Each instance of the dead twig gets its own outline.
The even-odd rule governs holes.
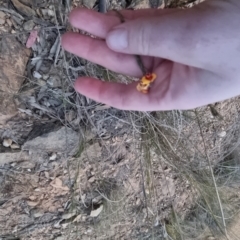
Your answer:
[[[106,13],[107,12],[106,1],[107,0],[99,0],[99,12],[104,13]]]
[[[8,9],[4,7],[0,7],[0,11],[3,11],[11,14],[21,19],[22,20],[24,20],[24,17],[12,9]]]

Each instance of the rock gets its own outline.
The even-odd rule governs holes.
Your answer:
[[[150,7],[153,8],[159,8],[163,9],[165,6],[165,4],[163,0],[149,0]]]
[[[37,197],[33,195],[29,196],[29,198],[32,202],[33,201],[37,200]]]
[[[48,80],[47,81],[47,82],[51,87],[56,88],[63,86],[62,85],[60,77],[56,76],[52,76],[54,75],[50,76]]]
[[[65,237],[63,236],[58,236],[58,237],[54,239],[56,240],[65,240]]]
[[[12,143],[10,147],[12,148],[10,149],[20,149],[20,146],[15,143],[14,143],[13,144]]]
[[[60,189],[64,191],[69,191],[69,188],[67,186],[63,186],[62,180],[59,178],[55,178],[50,184],[51,186],[57,189]]]
[[[58,154],[54,153],[50,156],[49,160],[51,161],[55,161],[57,157],[57,155]]]
[[[12,27],[13,24],[11,20],[9,19],[6,20],[6,21],[9,27]]]
[[[51,152],[60,153],[67,153],[67,155],[74,155],[77,151],[79,147],[80,143],[80,135],[76,132],[71,129],[66,127],[63,127],[58,130],[53,132],[51,132],[47,133],[33,139],[26,142],[22,147],[23,150],[27,150],[33,152],[42,152],[53,153]]]
[[[87,180],[91,183],[93,183],[95,181],[95,177],[94,176],[89,179]]]
[[[42,77],[42,76],[39,72],[35,71],[33,73],[33,77],[37,79],[43,78]]]
[[[55,15],[54,11],[51,9],[41,9],[42,14],[45,18],[48,17],[54,17]]]
[[[0,18],[0,25],[3,25],[5,23],[5,19]]]
[[[2,11],[0,11],[0,19],[5,19],[6,14]]]
[[[98,215],[102,212],[103,208],[103,205],[99,205],[101,206],[95,210],[92,210],[90,214],[91,217],[95,217],[100,216]]]
[[[48,10],[46,9],[41,9],[41,12],[44,17],[46,17],[48,14]]]
[[[149,0],[143,0],[139,1],[132,1],[131,5],[129,6],[132,7],[133,7],[137,9],[145,9],[150,7],[149,4],[150,6]]]
[[[40,212],[36,212],[38,213],[33,214],[34,218],[38,218],[43,216],[44,214]]]
[[[39,203],[40,202],[27,201],[25,202],[29,205],[28,206],[32,207],[36,207]]]
[[[30,21],[26,21],[23,25],[23,29],[26,31],[30,31],[34,28],[35,24],[33,20],[28,20]]]
[[[45,81],[41,79],[37,79],[37,84],[42,87],[46,85],[46,82]]]
[[[218,132],[218,136],[221,138],[225,137],[227,133],[225,132],[227,131],[223,131],[219,133]]]
[[[10,37],[12,38],[2,38],[0,41],[1,47],[0,70],[0,124],[4,124],[5,121],[12,117],[18,112],[14,100],[14,96],[20,89],[25,78],[24,77],[26,65],[28,61],[31,51],[19,43],[16,38]]]
[[[21,3],[28,6],[32,6],[34,1],[36,0],[20,0]]]
[[[98,205],[96,204],[101,204],[102,202],[103,197],[101,196],[102,195],[98,196],[92,199],[92,204]]]
[[[0,125],[5,125],[6,122],[15,115],[17,114],[17,109],[13,99],[13,95],[11,94],[5,93],[0,91]],[[0,81],[1,83],[1,78]],[[1,69],[1,65],[0,67]]]
[[[34,10],[18,1],[19,0],[11,0],[11,1],[16,9],[21,13],[29,17],[35,16],[36,14]]]
[[[67,220],[75,216],[76,216],[76,212],[74,211],[73,213],[69,213],[65,214],[62,215],[62,219]]]
[[[23,152],[19,152],[15,153],[0,153],[0,166],[1,166],[8,163],[23,161],[30,160],[30,158],[28,154]]]
[[[83,0],[83,2],[84,6],[85,6],[90,9],[92,9],[96,2],[96,0]]]
[[[48,16],[54,17],[55,15],[54,11],[50,9],[49,8],[47,14],[48,12]]]
[[[3,146],[6,147],[10,147],[12,143],[12,139],[4,139],[3,142]]]
[[[76,120],[77,115],[76,111],[72,110],[69,110],[67,113],[66,111],[65,118],[68,122],[72,122],[75,118]]]

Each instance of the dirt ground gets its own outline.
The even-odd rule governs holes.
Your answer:
[[[0,0],[0,142],[0,240],[49,239],[61,240],[68,239],[202,239],[210,240],[219,239],[239,239],[238,223],[240,181],[239,175],[240,137],[240,97],[190,111],[176,111],[143,113],[121,111],[93,101],[77,94],[72,87],[77,76],[93,76],[105,81],[112,81],[116,78],[123,82],[133,81],[127,76],[122,76],[63,51],[60,45],[60,35],[71,29],[68,23],[68,14],[71,9],[78,6],[99,10],[101,1],[91,0],[86,1],[68,0],[57,1],[31,0]],[[108,0],[107,10],[127,8],[189,8],[202,1],[172,0],[127,1]]]

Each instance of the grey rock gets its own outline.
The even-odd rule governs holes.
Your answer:
[[[26,22],[23,24],[23,29],[26,31],[30,31],[34,28],[35,24],[33,20],[30,20]]]
[[[34,16],[36,15],[35,11],[29,7],[21,3],[20,1],[16,0],[11,0],[11,1],[16,9],[22,14],[23,14],[29,17]]]
[[[15,105],[14,99],[13,95],[19,91],[25,79],[24,75],[25,75],[26,64],[31,53],[31,51],[18,42],[16,38],[2,38],[1,43],[1,47],[0,70],[0,124],[4,125],[6,121],[12,117],[17,113],[17,109]]]
[[[59,130],[52,132],[44,134],[26,142],[21,149],[26,150],[33,152],[42,152],[53,153],[51,152],[60,153],[65,153],[69,156],[70,156],[74,155],[77,151],[79,147],[80,141],[80,135],[76,132],[69,128],[65,127],[61,127]]]
[[[2,11],[0,11],[0,17],[1,19],[5,19],[6,14]]]
[[[94,4],[95,6],[96,0],[83,0],[83,3],[86,7],[91,9],[92,7],[93,9]]]
[[[5,19],[0,18],[0,25],[3,25],[5,23]]]
[[[17,152],[13,153],[9,152],[4,152],[6,153],[0,153],[0,166],[2,166],[2,165],[14,162],[19,162],[23,161],[30,160],[30,158],[28,154],[23,152]]]
[[[54,75],[56,76],[52,75],[54,76],[50,76],[47,82],[51,87],[56,88],[63,86],[62,85],[61,80],[58,76]]]

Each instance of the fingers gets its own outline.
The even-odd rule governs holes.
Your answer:
[[[76,8],[70,13],[69,20],[72,26],[76,28],[80,29],[101,38],[105,38],[106,35],[109,30],[120,23],[118,18],[115,16],[108,16],[104,14],[96,12],[92,10],[79,8]]]
[[[119,109],[126,110],[148,111],[159,110],[168,110],[172,108],[172,101],[170,97],[168,97],[169,93],[170,77],[171,75],[169,69],[173,68],[171,67],[172,63],[166,61],[157,73],[158,78],[153,84],[150,90],[149,94],[144,94],[137,91],[136,87],[138,83],[135,82],[127,85],[118,83],[100,81],[96,79],[86,77],[82,77],[78,79],[75,83],[75,89],[80,93],[98,102],[100,102]]]
[[[180,11],[179,9],[144,9],[139,9],[137,10],[123,10],[119,11],[124,17],[127,20],[131,20],[140,18],[145,17],[155,16],[164,15],[168,14],[173,12]],[[105,15],[117,16],[115,11],[110,11]]]
[[[135,58],[131,55],[118,53],[113,51],[107,47],[105,41],[93,38],[75,33],[67,33],[62,36],[62,45],[64,49],[83,58],[100,65],[105,67],[113,71],[132,76],[138,77],[142,75],[142,73],[137,63]],[[151,63],[149,58],[144,58],[144,64],[148,69]]]
[[[108,32],[114,27],[122,23],[120,21],[115,11],[111,11],[106,14],[99,13],[92,10],[80,8],[76,8],[70,13],[69,20],[72,26],[92,34],[96,36],[101,38],[105,38]],[[126,20],[130,20],[143,17],[152,16],[156,16],[162,14],[167,14],[177,10],[169,10],[171,9],[165,10],[148,9],[144,9],[142,10],[133,11],[131,10],[126,10],[120,11]]]
[[[208,67],[209,60],[206,64],[206,58],[211,57],[208,51],[210,50],[212,55],[214,46],[212,40],[217,38],[219,34],[216,31],[216,27],[219,26],[218,17],[211,17],[213,14],[211,8],[206,8],[202,4],[201,7],[172,12],[164,15],[143,17],[139,19],[135,19],[119,25],[111,30],[106,37],[106,41],[108,46],[115,51],[131,54],[148,55],[168,59],[177,62],[195,67],[203,68]]]
[[[103,82],[96,79],[88,78],[84,77],[78,79],[75,83],[75,87],[76,91],[98,102],[100,102],[119,109],[126,110],[139,110],[143,111],[145,110],[149,110],[150,103],[149,96],[138,92],[136,89],[136,82],[128,85],[118,83],[108,82]]]

